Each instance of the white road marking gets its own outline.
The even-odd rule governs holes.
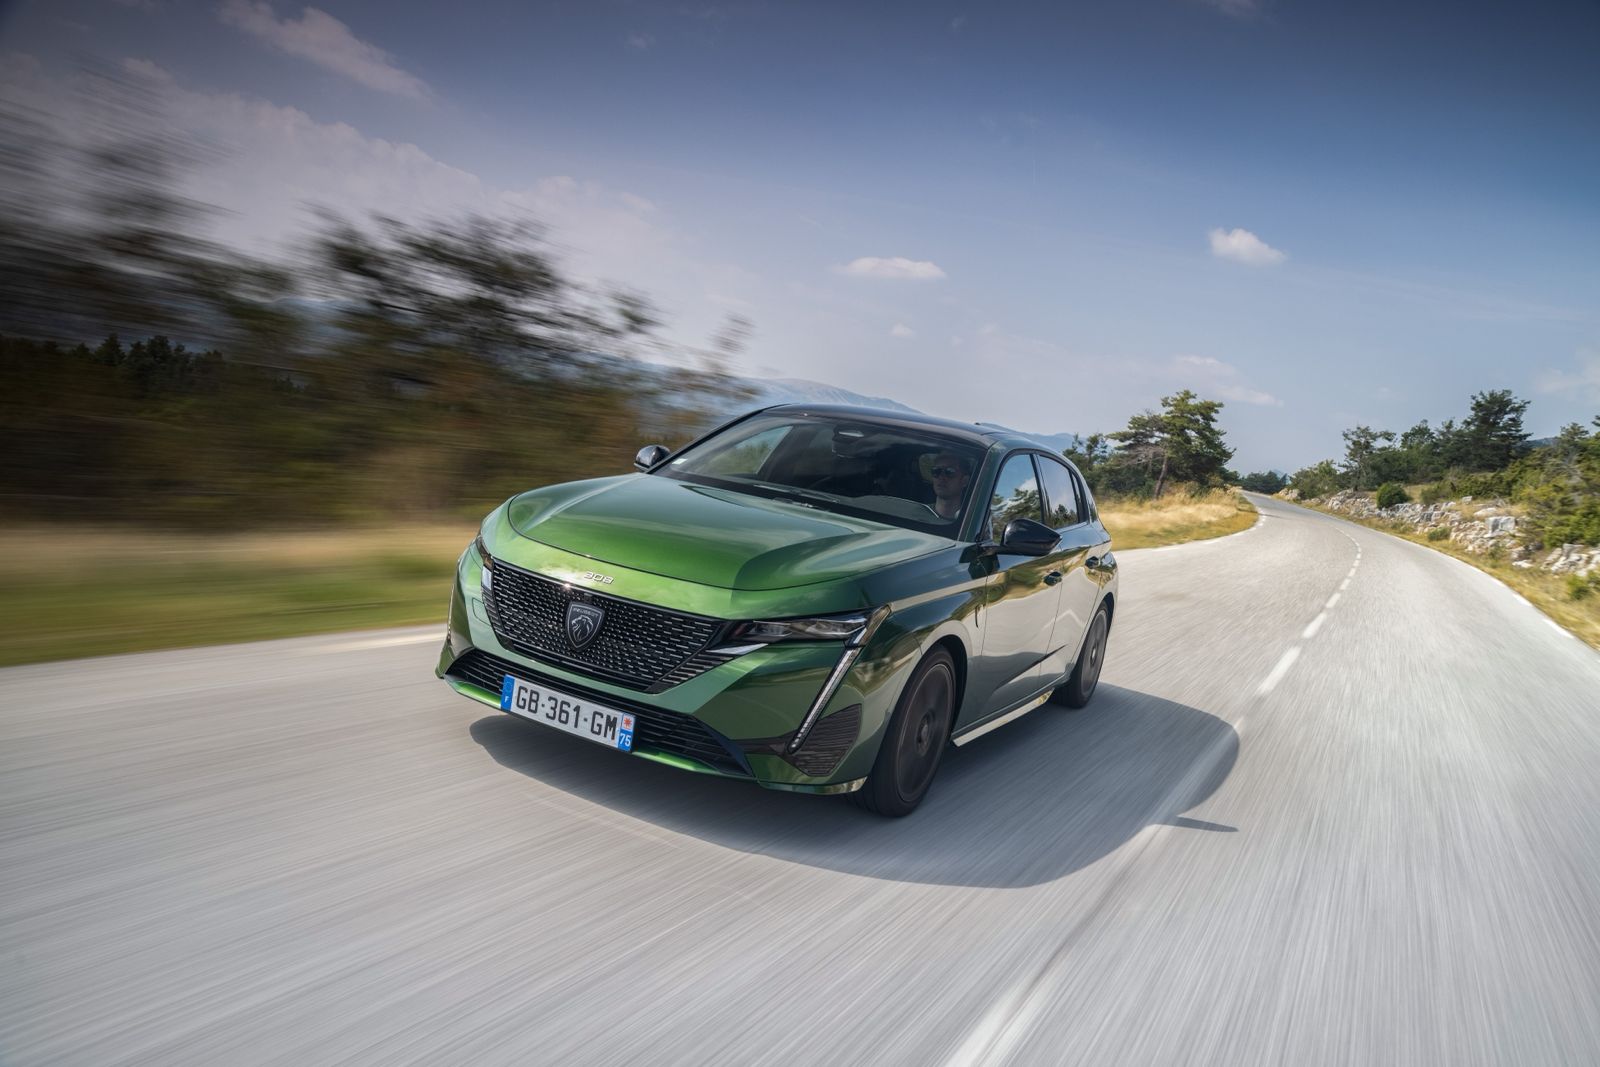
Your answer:
[[[1341,583],[1337,590],[1340,592],[1345,591],[1349,586],[1351,582],[1352,576],[1347,576]]]
[[[1271,692],[1283,678],[1299,657],[1301,651],[1300,646],[1296,645],[1287,650],[1257,689],[1258,695],[1265,695]]]
[[[320,654],[367,650],[442,641],[443,633],[431,631],[426,633],[405,635],[349,641],[326,646],[311,650],[315,653]]]
[[[1342,597],[1342,592],[1336,591],[1329,599],[1325,605],[1325,610],[1332,609]]]
[[[1554,620],[1545,616],[1544,621],[1559,633],[1567,637],[1577,640],[1577,635],[1567,630]]]
[[[1323,611],[1302,631],[1302,639],[1308,639],[1314,637],[1327,618],[1327,612]]]

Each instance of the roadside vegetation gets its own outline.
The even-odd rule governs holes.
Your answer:
[[[667,339],[663,316],[644,294],[571,276],[544,231],[528,219],[356,220],[321,214],[293,253],[269,262],[211,240],[208,209],[178,191],[203,149],[175,141],[143,87],[105,75],[98,135],[68,144],[48,123],[0,108],[0,372],[0,638],[0,664],[441,620],[450,567],[480,515],[518,489],[625,471],[640,444],[685,442],[748,396],[725,369],[750,338],[753,324],[734,315],[703,345]],[[1225,487],[1238,481],[1218,418],[1223,405],[1183,391],[1067,452],[1086,474],[1121,548],[1233,533],[1254,519]]]
[[[1346,450],[1342,461],[1328,459],[1294,473],[1286,486],[1303,504],[1404,537],[1464,560],[1503,581],[1579,638],[1600,649],[1600,571],[1556,573],[1541,568],[1540,561],[1555,555],[1590,554],[1600,543],[1600,416],[1592,420],[1592,430],[1575,423],[1562,428],[1555,437],[1533,442],[1522,423],[1529,404],[1506,389],[1474,393],[1466,417],[1431,427],[1425,420],[1399,434],[1362,425],[1343,432]],[[1503,500],[1517,530],[1513,547],[1492,543],[1485,550],[1471,551],[1443,525],[1424,530],[1399,518],[1407,504],[1427,505],[1464,500],[1477,504]],[[1325,505],[1336,492],[1370,493],[1377,509],[1402,509],[1389,515],[1357,516]]]
[[[0,647],[0,666],[100,655],[434,622],[442,634],[451,572],[458,556],[476,531],[476,523],[423,523],[390,527],[298,532],[204,534],[90,528],[79,525],[11,528],[0,533]]]
[[[1425,419],[1400,434],[1359,425],[1343,432],[1346,449],[1342,462],[1330,458],[1296,472],[1286,484],[1303,499],[1325,497],[1340,490],[1376,491],[1380,508],[1413,501],[1428,503],[1471,497],[1475,499],[1500,498],[1518,506],[1537,547],[1567,544],[1600,545],[1600,416],[1594,419],[1589,430],[1576,422],[1563,427],[1554,438],[1533,442],[1522,424],[1528,403],[1507,390],[1489,390],[1472,395],[1468,414],[1459,421],[1447,420],[1435,429]]]

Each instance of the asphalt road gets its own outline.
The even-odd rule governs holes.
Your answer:
[[[950,755],[928,803],[908,821],[881,821],[838,800],[781,794],[627,759],[458,698],[431,677],[438,630],[313,638],[0,670],[0,1064],[634,1063],[1541,1064],[1600,1062],[1600,659],[1502,586],[1451,558],[1336,520],[1269,501],[1255,530],[1214,542],[1123,554],[1123,598],[1099,694],[1079,713],[1048,706]]]

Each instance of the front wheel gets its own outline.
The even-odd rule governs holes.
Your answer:
[[[861,806],[884,816],[901,817],[914,811],[929,789],[949,737],[956,694],[956,675],[953,658],[942,648],[932,652],[922,660],[907,683],[886,730],[873,769],[865,785],[851,797]]]
[[[1074,709],[1084,707],[1093,696],[1103,664],[1109,625],[1108,613],[1103,603],[1096,611],[1076,664],[1066,683],[1058,687],[1051,696],[1054,701]]]

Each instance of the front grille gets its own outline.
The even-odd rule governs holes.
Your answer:
[[[744,763],[718,734],[694,717],[587,690],[563,681],[547,678],[528,668],[477,649],[471,649],[453,662],[446,675],[472,684],[493,693],[500,693],[505,675],[510,674],[527,681],[541,684],[633,714],[636,720],[635,747],[647,747],[660,752],[690,758],[728,774],[745,775],[749,773]]]
[[[496,560],[491,589],[485,589],[484,600],[495,634],[504,645],[521,654],[551,662],[602,680],[636,690],[657,692],[693,677],[726,660],[705,652],[726,625],[720,620],[674,612],[566,585]],[[581,650],[574,649],[566,631],[567,607],[574,602],[590,604],[606,612],[597,635]]]

